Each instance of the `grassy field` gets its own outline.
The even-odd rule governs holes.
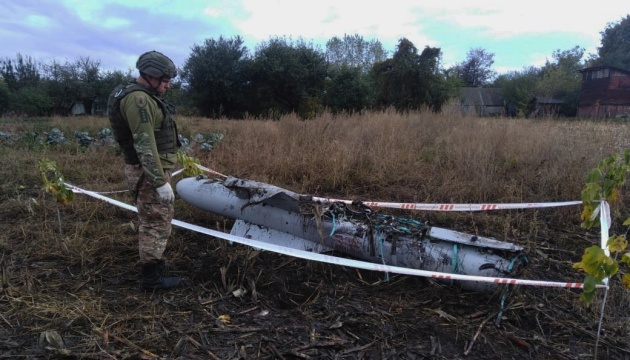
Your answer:
[[[105,192],[125,190],[122,158],[111,144],[81,147],[74,138],[75,131],[88,131],[92,137],[109,124],[105,117],[59,117],[51,118],[0,118],[0,131],[10,135],[11,140],[0,140],[0,242],[3,288],[0,297],[0,358],[247,358],[360,358],[371,359],[460,358],[470,344],[473,359],[572,359],[593,356],[601,295],[589,310],[578,302],[579,290],[523,287],[513,288],[501,326],[483,325],[497,312],[500,294],[474,294],[426,279],[398,276],[386,282],[381,274],[292,259],[235,245],[176,228],[166,254],[175,271],[185,279],[185,286],[173,292],[150,294],[140,291],[135,214],[79,194],[69,205],[59,205],[45,192],[37,164],[44,159],[55,161],[66,181],[86,189]],[[221,133],[225,137],[209,152],[193,143],[192,156],[199,158],[202,164],[221,173],[273,184],[299,193],[355,200],[442,203],[521,203],[579,200],[585,176],[602,158],[630,146],[630,123],[568,119],[517,119],[464,117],[454,114],[380,112],[336,117],[328,113],[308,122],[289,115],[277,121],[179,118],[179,132],[189,139],[195,134]],[[580,206],[557,208],[464,213],[394,211],[399,215],[473,234],[492,237],[524,246],[531,261],[520,278],[581,282],[583,277],[571,268],[586,247],[599,243],[599,232],[580,229]],[[602,358],[629,358],[628,341],[630,295],[613,282],[608,298],[599,353]],[[197,210],[177,198],[175,205],[177,219],[228,232],[231,221]],[[619,225],[628,215],[628,190],[613,211],[614,233],[626,231]],[[63,131],[69,141],[58,145],[44,145],[45,133],[56,127]],[[230,295],[237,287],[249,291],[243,299]],[[230,315],[231,324],[221,324],[220,315]],[[125,192],[110,195],[129,203]]]

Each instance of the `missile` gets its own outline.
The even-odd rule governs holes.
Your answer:
[[[187,203],[200,209],[235,220],[230,234],[244,238],[256,240],[290,248],[321,253],[336,253],[370,262],[430,271],[492,277],[507,277],[525,265],[522,247],[511,243],[427,225],[414,219],[401,218],[377,213],[360,202],[347,203],[335,201],[314,200],[312,196],[300,194],[270,184],[234,177],[219,180],[200,176],[181,179],[176,186],[177,194]],[[495,291],[497,284],[485,282],[466,281],[458,284],[465,289],[482,292]]]

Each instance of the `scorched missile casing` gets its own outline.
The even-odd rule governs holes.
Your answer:
[[[516,269],[522,248],[510,243],[425,225],[417,221],[376,214],[360,203],[352,204],[315,202],[309,195],[302,195],[268,184],[232,177],[222,180],[211,180],[203,177],[181,179],[176,186],[178,195],[186,202],[201,209],[236,220],[230,234],[302,250],[321,252],[336,252],[370,262],[438,272],[494,277],[504,277]],[[478,291],[488,291],[496,288],[495,284],[478,282],[461,282],[462,287]]]

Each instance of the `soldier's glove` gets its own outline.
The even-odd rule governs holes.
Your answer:
[[[157,191],[160,202],[165,203],[173,203],[174,199],[174,193],[170,184],[168,182],[163,185],[157,188],[156,191]]]

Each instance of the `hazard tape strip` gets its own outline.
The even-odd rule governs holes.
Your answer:
[[[228,176],[211,169],[206,167],[199,164],[195,164],[196,167],[203,171],[213,174],[218,175],[224,178],[228,178]],[[179,169],[171,174],[171,176],[175,176],[179,174],[185,170],[186,169]]]
[[[512,203],[490,204],[442,204],[420,203],[403,203],[385,202],[363,201],[361,203],[369,207],[378,207],[411,210],[434,211],[450,211],[454,212],[471,211],[507,210],[512,209],[525,209],[538,208],[557,207],[578,205],[582,204],[582,201],[549,202],[543,203]],[[353,201],[340,199],[329,198],[313,197],[313,201],[318,201],[326,203],[335,202],[340,202],[352,205]]]
[[[369,207],[377,207],[409,210],[430,211],[465,212],[476,211],[505,210],[524,209],[557,207],[581,205],[582,201],[547,202],[543,203],[511,203],[489,204],[443,204],[421,203],[398,203],[390,202],[362,201],[361,203]],[[313,200],[325,203],[340,202],[348,204],[352,204],[353,200],[317,197],[312,197]],[[201,165],[195,164],[201,170],[227,178],[227,176],[216,171]],[[178,175],[184,169],[180,169],[172,174],[172,176]]]
[[[172,224],[193,231],[218,238],[257,248],[303,259],[367,270],[448,280],[472,281],[501,284],[569,288],[580,289],[584,287],[583,283],[545,281],[492,277],[486,277],[470,275],[444,273],[379,264],[343,258],[322,254],[300,250],[236,236],[173,219]],[[91,191],[83,189],[68,183],[64,184],[74,192],[87,195],[131,211],[137,212],[136,207]],[[607,285],[597,285],[599,289]]]

